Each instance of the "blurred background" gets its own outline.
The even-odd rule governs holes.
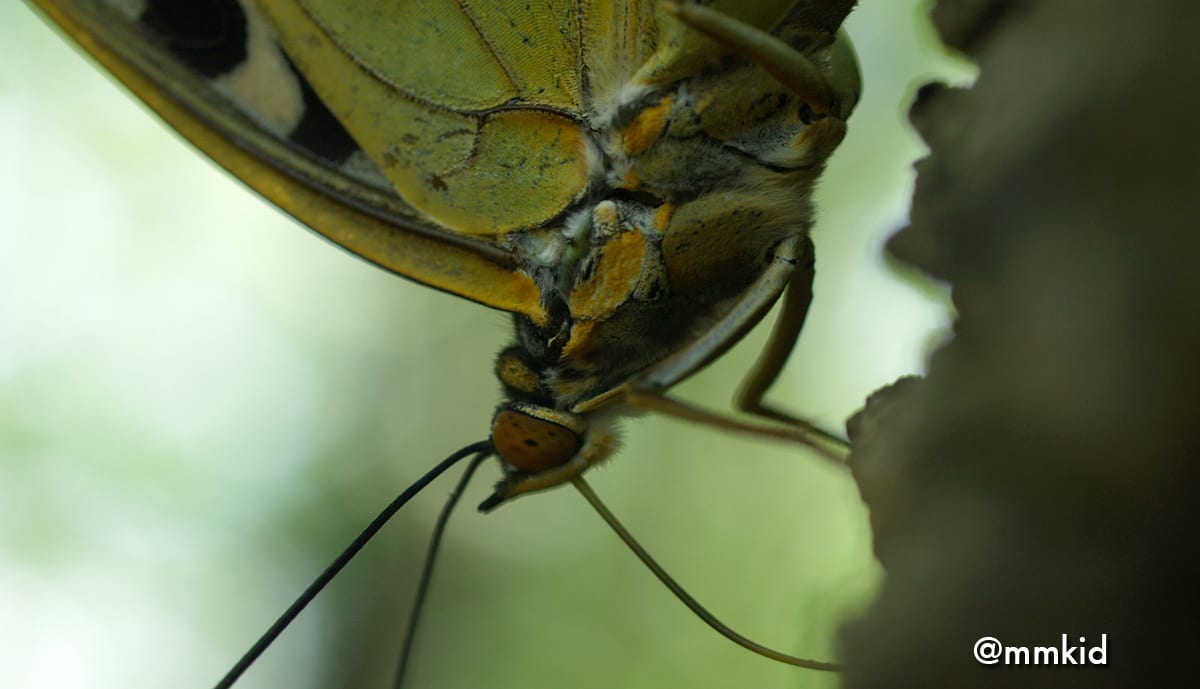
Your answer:
[[[0,13],[0,326],[0,687],[27,688],[207,687],[213,684],[321,569],[395,493],[453,450],[485,436],[498,393],[491,359],[509,338],[508,317],[393,277],[337,249],[280,215],[182,143],[21,5],[7,2]],[[781,666],[752,655],[715,634],[666,593],[570,488],[528,497],[483,517],[472,510],[497,475],[487,464],[451,526],[411,670],[411,687],[825,687],[837,678]],[[589,478],[602,497],[682,584],[734,628],[765,644],[808,657],[835,658],[838,626],[864,606],[877,582],[863,510],[850,477],[803,452],[646,416],[628,423],[623,452]],[[912,163],[924,150],[903,119],[915,87],[930,78],[966,79],[970,69],[938,48],[918,1],[865,2],[849,21],[864,73],[865,93],[819,190],[816,299],[799,346],[773,397],[787,407],[835,429],[876,388],[921,368],[924,354],[946,329],[948,308],[936,289],[893,272],[882,257],[881,243],[905,221]],[[388,687],[426,539],[452,480],[447,477],[405,510],[248,673],[239,687]],[[682,397],[723,408],[766,336],[761,327],[721,361],[677,389]]]

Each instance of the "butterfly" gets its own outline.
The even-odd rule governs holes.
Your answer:
[[[468,270],[469,277],[462,281],[451,281],[449,287],[442,284],[436,284],[436,286],[444,289],[455,290],[453,289],[467,290],[476,288],[479,285],[472,281],[478,280],[479,275],[486,275],[491,269],[486,268],[486,265],[481,263],[477,265],[478,260],[488,260],[486,259],[479,259],[474,250],[467,251],[466,254],[454,252],[461,248],[456,245],[449,248],[439,245],[438,250],[437,257],[443,260],[443,262],[454,264],[460,266],[464,263],[472,265],[481,266],[483,267],[479,270]],[[493,276],[499,284],[503,284],[506,286],[511,287],[510,291],[518,296],[506,293],[504,289],[493,290],[491,287],[484,288],[480,288],[483,296],[479,296],[479,300],[485,299],[492,299],[494,295],[498,294],[502,295],[506,299],[511,298],[515,299],[515,304],[521,304],[521,307],[533,312],[533,315],[528,312],[522,314],[535,322],[536,322],[536,306],[530,306],[526,295],[520,292],[520,286],[513,287],[518,281],[511,271],[506,272],[502,270],[497,274]],[[514,381],[520,382],[524,373],[528,373],[521,368],[524,367],[528,367],[528,361],[524,361],[519,357],[512,364],[512,369],[510,369],[508,374],[510,377],[509,381],[511,389],[516,389],[511,383]],[[599,227],[602,232],[607,232],[604,225],[603,218],[598,215],[594,214],[589,218],[588,222],[592,223],[594,227]],[[428,188],[432,188],[432,190],[437,191],[439,181],[431,177],[428,181]],[[594,366],[593,369],[603,371],[607,371],[612,369],[612,363],[605,363],[604,365]],[[452,224],[457,227],[461,227],[463,224],[451,217],[452,222],[446,220],[443,224],[448,227]],[[653,290],[654,288],[653,284],[640,284],[640,286],[635,286],[635,289],[649,290]],[[565,339],[562,346],[571,346],[571,339],[572,335],[569,333],[562,336],[566,338]],[[684,260],[684,263],[690,265],[696,263],[696,258],[689,258]],[[594,383],[602,387],[612,387],[607,382],[602,380],[598,383]],[[450,204],[450,209],[455,210],[460,209],[461,204],[456,203],[454,204]],[[425,209],[427,210],[421,212],[427,212],[431,215],[435,215],[441,211]],[[396,210],[397,214],[397,217],[403,217],[402,212],[404,209]],[[497,193],[488,193],[487,197],[496,197],[500,195]],[[620,227],[620,222],[624,222],[620,219],[620,212],[618,212],[618,220],[617,224],[619,230]],[[553,337],[559,335],[557,331],[556,334],[551,335],[547,342],[553,341]],[[441,184],[450,185],[450,180],[442,180]],[[702,269],[696,269],[702,272],[708,272],[710,268],[704,268]],[[605,263],[600,259],[592,258],[597,263]],[[606,274],[607,270],[599,270],[599,274],[602,275]],[[444,277],[444,275],[439,272],[433,277]],[[613,376],[618,376],[623,375],[623,373],[612,373]],[[635,194],[637,190],[624,190],[634,194]],[[520,480],[528,480],[528,475],[525,477],[520,477]],[[371,192],[369,187],[366,191],[358,190],[364,193]],[[350,241],[349,239],[345,239],[343,245]],[[582,345],[577,343],[573,347],[579,347]],[[474,295],[478,296],[478,294],[473,293],[467,295],[470,296]],[[527,438],[521,437],[522,441],[526,441]],[[449,256],[455,257],[453,259],[445,258]],[[372,173],[361,173],[368,176]],[[631,200],[639,200],[636,196]],[[520,487],[520,483],[515,484],[515,486]],[[585,257],[580,260],[586,260],[589,258]],[[352,172],[358,168],[355,168],[349,171]],[[492,214],[483,214],[491,217]],[[526,472],[535,474],[539,472]],[[733,260],[733,263],[737,263],[737,260]],[[524,390],[524,393],[528,393],[528,390]],[[539,205],[537,202],[532,205]],[[726,255],[726,259],[731,258]],[[618,203],[618,211],[620,207]],[[427,264],[427,260],[423,259]],[[625,262],[617,262],[621,264]],[[578,316],[577,312],[574,316]],[[568,250],[566,253],[570,253]],[[191,90],[187,92],[192,92]],[[528,354],[527,352],[523,354]]]

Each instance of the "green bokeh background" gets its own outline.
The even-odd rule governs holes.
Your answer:
[[[509,336],[507,317],[387,275],[295,226],[182,143],[18,3],[0,8],[0,625],[0,688],[208,687],[393,494],[450,451],[484,436],[498,394],[490,361]],[[464,508],[452,525],[412,670],[410,687],[823,687],[836,679],[767,662],[718,637],[665,592],[569,488],[525,499],[484,517]],[[623,453],[590,476],[595,488],[677,578],[731,626],[766,644],[811,657],[835,658],[837,626],[864,605],[877,580],[864,513],[850,477],[799,451],[647,416],[627,423]],[[861,56],[866,93],[820,189],[817,296],[803,338],[774,398],[835,428],[873,389],[915,370],[947,321],[945,303],[905,283],[885,266],[880,245],[904,220],[919,142],[903,121],[914,87],[932,76],[963,78],[967,70],[937,48],[918,2],[867,0],[847,25]],[[386,687],[427,535],[451,481],[445,479],[403,513],[247,675],[240,687]],[[762,327],[720,362],[677,389],[686,398],[722,409],[765,337]],[[466,503],[482,500],[496,472],[489,467]]]

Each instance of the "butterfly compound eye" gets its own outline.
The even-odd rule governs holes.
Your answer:
[[[526,473],[536,473],[552,469],[565,463],[573,457],[579,446],[581,429],[573,429],[566,424],[577,425],[577,417],[539,407],[527,408],[523,405],[501,409],[494,418],[492,430],[492,442],[497,452],[506,463]],[[563,424],[543,417],[548,416],[559,416]]]

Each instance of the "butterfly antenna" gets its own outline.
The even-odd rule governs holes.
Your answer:
[[[400,652],[394,683],[395,689],[402,689],[420,619],[428,594],[434,569],[449,519],[478,467],[489,457],[490,453],[481,452],[472,459],[444,506],[434,528],[424,562],[418,587]]]
[[[664,570],[636,540],[599,498],[583,478],[578,476],[571,480],[578,490],[604,520],[657,578],[681,601],[695,614],[712,628],[735,643],[755,653],[786,664],[814,670],[834,672],[844,669],[840,664],[800,658],[768,648],[745,637],[730,628],[709,612]]]
[[[467,446],[455,452],[426,473],[406,489],[383,510],[354,540],[309,586],[241,658],[216,685],[214,689],[229,689],[275,640],[281,633],[392,517],[410,500],[435,479],[463,458],[473,455],[489,455],[492,451],[491,441],[481,441]]]

